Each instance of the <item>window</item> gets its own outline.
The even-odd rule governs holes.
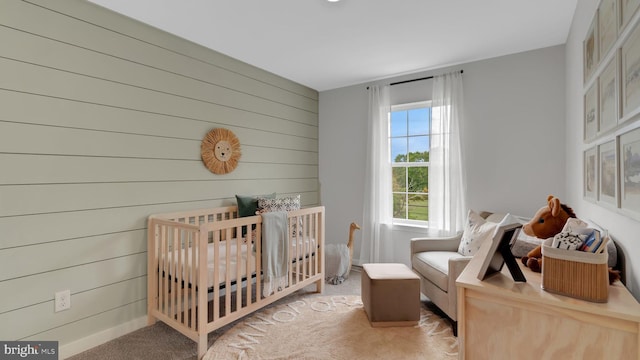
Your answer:
[[[428,188],[431,112],[431,102],[426,102],[415,103],[392,106],[390,120],[390,161],[392,169],[393,223],[428,226]]]

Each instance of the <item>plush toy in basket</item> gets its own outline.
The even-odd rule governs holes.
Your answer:
[[[531,220],[522,226],[525,234],[542,239],[554,238],[554,241],[557,248],[564,248],[570,250],[583,250],[591,233],[585,234],[581,237],[568,231],[563,231],[569,219],[575,219],[579,222],[573,210],[568,206],[552,195],[549,195],[547,199],[547,205],[539,209]],[[542,245],[538,245],[521,258],[521,262],[535,272],[541,272],[543,259],[542,252]],[[620,272],[609,268],[609,283],[612,283],[620,279]]]

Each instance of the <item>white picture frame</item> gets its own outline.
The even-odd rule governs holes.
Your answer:
[[[598,132],[599,117],[598,104],[598,90],[596,82],[586,91],[584,98],[584,139],[586,143],[592,140],[597,136]]]
[[[640,5],[640,0],[620,0],[619,8],[620,18],[618,22],[619,23],[620,33],[624,30],[629,23],[632,17],[633,17]]]
[[[584,156],[583,173],[584,177],[583,194],[585,199],[595,202],[597,200],[598,188],[598,178],[597,174],[598,164],[598,157],[597,148],[594,146],[584,151]]]
[[[526,282],[524,275],[518,266],[517,261],[511,252],[511,249],[515,243],[522,226],[519,222],[500,226],[495,232],[493,238],[485,240],[491,242],[488,246],[483,244],[482,251],[486,248],[486,253],[478,252],[476,256],[480,257],[484,257],[478,273],[477,278],[482,281],[495,274],[500,273],[506,263],[513,280],[517,282]]]
[[[609,206],[618,207],[618,180],[617,149],[615,139],[598,145],[598,202],[609,205]]]
[[[619,136],[620,148],[620,207],[623,212],[637,219],[640,219],[640,128],[636,128]]]
[[[640,106],[640,26],[636,26],[623,44],[620,52],[621,62],[621,88],[622,106],[621,123],[631,118],[637,113]]]
[[[599,57],[598,41],[597,30],[598,30],[597,23],[598,16],[597,12],[596,12],[586,36],[583,42],[583,53],[584,81],[585,83],[591,78],[595,71],[598,65]]]
[[[618,31],[617,21],[618,23],[617,0],[602,0],[598,9],[598,37],[599,57],[601,60],[605,58],[608,53],[617,39]]]
[[[598,79],[598,100],[599,102],[598,107],[599,111],[598,124],[598,134],[606,133],[606,132],[615,128],[618,123],[618,110],[619,108],[618,93],[619,84],[618,79],[618,63],[617,58],[615,55],[609,62],[603,70]]]

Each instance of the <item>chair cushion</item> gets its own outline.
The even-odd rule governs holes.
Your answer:
[[[449,259],[466,257],[456,252],[450,251],[428,251],[414,254],[412,261],[413,269],[420,275],[434,284],[443,291],[448,292],[448,283]]]

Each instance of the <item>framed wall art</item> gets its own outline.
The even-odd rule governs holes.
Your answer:
[[[583,59],[584,69],[584,81],[585,83],[590,79],[594,72],[598,64],[598,60],[599,52],[598,48],[597,25],[597,21],[598,17],[597,12],[588,31],[585,39],[583,43],[583,53],[584,61]]]
[[[584,152],[584,193],[584,197],[589,200],[593,201],[597,200],[597,152],[595,146]]]
[[[583,42],[583,140],[582,155],[583,199],[640,221],[640,0],[598,0],[598,6],[588,27]]]
[[[599,124],[598,115],[599,115],[598,108],[598,96],[597,87],[595,83],[589,88],[584,97],[584,140],[587,141],[594,139],[598,132],[598,122]]]
[[[637,219],[640,219],[640,127],[620,135],[620,207],[626,213]]]
[[[622,45],[621,56],[622,73],[621,77],[622,83],[622,112],[621,117],[623,121],[628,119],[636,113],[640,104],[640,27],[636,26],[630,35]]]
[[[637,10],[640,4],[640,0],[620,0],[620,18],[619,25],[621,31],[625,29],[631,19]]]
[[[599,174],[598,179],[598,201],[613,206],[617,207],[617,192],[618,188],[617,183],[617,167],[616,144],[615,140],[614,140],[598,145]]]
[[[617,19],[617,5],[616,7],[617,0],[602,0],[598,9],[598,23],[599,59],[603,60],[616,41],[618,32]]]
[[[618,75],[617,59],[615,55],[609,62],[600,75],[598,80],[599,92],[599,119],[598,134],[603,133],[616,127],[618,120]]]

